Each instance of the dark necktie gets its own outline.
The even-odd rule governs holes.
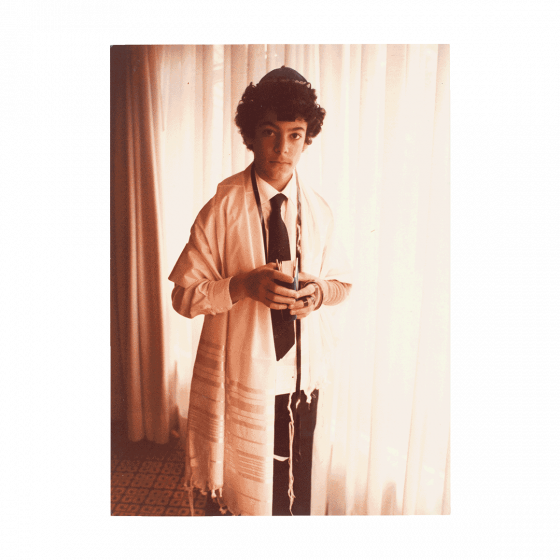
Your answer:
[[[281,207],[284,200],[286,200],[286,196],[282,194],[278,194],[270,200],[271,208],[271,213],[269,219],[269,231],[268,258],[269,262],[283,261],[287,261],[291,260],[289,240],[287,229],[281,217]],[[271,309],[271,315],[275,347],[277,361],[286,355],[286,354],[295,343],[294,321],[285,321],[282,317],[282,311]]]

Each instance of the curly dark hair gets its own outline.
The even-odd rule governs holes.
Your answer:
[[[264,116],[267,111],[271,110],[275,112],[279,121],[293,121],[300,119],[307,121],[306,144],[310,145],[313,139],[320,133],[326,113],[325,109],[321,108],[316,102],[317,98],[315,90],[311,88],[311,84],[285,79],[266,80],[256,85],[251,82],[244,92],[241,100],[238,105],[235,121],[243,138],[243,142],[249,150],[253,150],[252,144],[247,143],[247,138],[254,138],[257,124]]]

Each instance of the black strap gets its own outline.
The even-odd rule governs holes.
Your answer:
[[[296,318],[296,360],[297,368],[296,389],[295,394],[297,395],[296,406],[296,411],[299,405],[301,396],[300,386],[301,384],[301,321]],[[298,189],[297,196],[297,210],[296,233],[296,255],[298,259],[298,271],[301,272],[301,202],[299,180],[297,182]],[[298,444],[298,454],[299,452],[299,442]]]

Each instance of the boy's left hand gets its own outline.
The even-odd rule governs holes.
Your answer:
[[[317,284],[308,284],[308,285],[297,291],[296,296],[297,300],[296,303],[288,306],[291,315],[296,315],[296,319],[302,319],[308,316],[315,308],[318,302],[319,294],[316,292]],[[301,271],[298,276],[299,278],[299,282],[302,283],[313,280],[313,277]]]

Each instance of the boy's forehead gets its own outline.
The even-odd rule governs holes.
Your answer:
[[[281,123],[284,126],[288,125],[292,123],[296,126],[307,128],[307,122],[298,115],[278,115],[275,111],[269,110],[265,114],[257,123],[257,127],[268,125],[280,126]]]

